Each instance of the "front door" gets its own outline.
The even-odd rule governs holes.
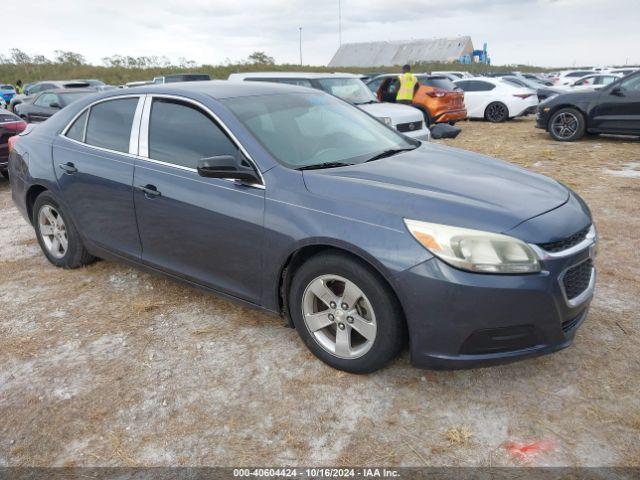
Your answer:
[[[615,133],[627,133],[636,135],[640,134],[640,73],[613,85],[601,92],[598,105],[595,107],[593,115],[593,127],[599,131]]]
[[[53,145],[53,161],[62,197],[70,210],[79,230],[87,239],[101,247],[134,259],[140,259],[140,246],[133,203],[133,181],[134,157],[129,154],[131,130],[139,97],[128,97],[97,103],[80,115],[63,136],[56,138]]]
[[[143,125],[148,116],[148,152],[140,152],[149,159],[139,158],[136,163],[134,178],[134,199],[142,248],[142,260],[151,266],[257,304],[261,294],[261,269],[263,240],[264,188],[236,183],[228,180],[200,177],[196,169],[198,160],[219,155],[241,155],[237,147],[205,110],[187,101],[154,97],[147,114],[143,116]],[[141,136],[145,135],[143,126]]]

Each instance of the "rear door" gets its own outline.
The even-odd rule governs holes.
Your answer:
[[[145,105],[140,136],[140,155],[136,164],[134,179],[134,197],[140,236],[142,243],[142,259],[148,265],[257,304],[261,294],[261,275],[264,202],[264,186],[244,184],[223,179],[200,177],[196,169],[198,160],[219,155],[246,156],[225,129],[206,107],[188,100],[173,97],[149,96]]]
[[[143,104],[140,96],[126,96],[99,102],[84,110],[54,142],[53,149],[54,166],[63,197],[80,232],[92,243],[118,254],[135,259],[140,258],[140,245],[133,203],[133,181],[134,157],[132,153],[132,125],[139,122]]]
[[[592,123],[592,127],[602,132],[640,134],[640,73],[625,79],[607,88],[603,89],[598,101],[598,105],[593,109]]]

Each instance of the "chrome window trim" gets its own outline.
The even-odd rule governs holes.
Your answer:
[[[597,243],[597,234],[594,223],[592,224],[584,239],[579,243],[567,249],[557,252],[549,252],[543,249],[539,246],[535,244],[529,244],[529,245],[537,255],[540,260],[552,260],[571,256]]]
[[[144,158],[148,158],[148,148],[149,126],[151,106],[152,102],[152,98],[147,95],[144,104],[141,116],[141,121],[139,129],[139,139],[137,155]]]
[[[139,98],[145,94],[126,94],[124,95],[112,96],[104,98],[97,100],[86,106],[75,115],[72,118],[60,133],[59,136],[62,136],[66,138],[66,134],[73,124],[85,111],[89,111],[93,106],[107,101],[117,100],[129,98]],[[86,137],[86,122],[85,125],[85,133],[82,137]],[[88,146],[93,147],[92,145],[88,145],[82,142],[84,144]],[[87,119],[90,118],[88,114]]]
[[[143,112],[143,108],[145,104],[146,100],[146,95],[139,97],[135,112],[134,113],[130,135],[129,150],[129,154],[138,155],[139,144],[139,140],[140,124]]]
[[[256,163],[236,137],[214,112],[199,102],[182,96],[163,94],[126,94],[100,99],[88,105],[77,113],[68,123],[58,136],[70,142],[102,152],[125,156],[132,159],[141,160],[155,164],[180,170],[197,173],[197,169],[178,165],[154,159],[148,157],[148,132],[151,107],[153,97],[167,98],[190,103],[202,109],[215,120],[220,127],[231,139],[236,146],[251,163],[261,180],[262,184],[254,184],[240,183],[246,186],[264,190],[266,184],[263,176]],[[139,100],[133,120],[129,148],[129,152],[122,152],[92,145],[86,143],[86,130],[92,107],[103,102],[127,98],[138,98]],[[79,141],[66,136],[67,132],[78,118],[87,111],[83,135],[83,141]],[[135,134],[136,116],[140,108],[139,128],[137,135],[137,151],[132,152],[132,141]],[[239,184],[235,179],[223,179],[232,183]]]
[[[185,169],[198,172],[197,170],[189,167],[182,167],[174,164],[153,159],[149,157],[148,148],[148,140],[151,105],[154,98],[163,98],[191,104],[200,109],[213,119],[217,125],[230,139],[252,165],[261,180],[261,184],[244,184],[248,186],[261,189],[265,189],[266,183],[262,174],[257,164],[238,139],[222,120],[210,109],[198,101],[183,96],[168,94],[154,94],[147,94],[149,100],[145,105],[140,132],[140,147],[139,156],[146,160],[171,167]],[[237,183],[235,179],[227,179],[232,182]],[[143,152],[142,146],[147,150]]]

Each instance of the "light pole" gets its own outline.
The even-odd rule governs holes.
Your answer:
[[[302,27],[299,27],[299,49],[300,63],[301,67],[303,65],[302,56]]]

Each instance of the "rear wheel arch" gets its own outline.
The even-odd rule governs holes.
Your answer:
[[[288,298],[291,281],[296,272],[304,262],[312,257],[321,253],[335,253],[349,258],[360,263],[372,271],[389,290],[395,298],[402,311],[403,319],[406,325],[406,319],[400,299],[393,285],[388,281],[382,266],[360,254],[346,248],[329,244],[311,244],[300,247],[290,254],[280,270],[277,293],[280,312],[286,320],[289,326],[294,327],[288,309]]]
[[[38,196],[44,192],[49,190],[47,188],[41,185],[37,184],[31,186],[28,190],[26,194],[26,202],[25,202],[29,219],[32,224],[33,222],[33,207]]]

